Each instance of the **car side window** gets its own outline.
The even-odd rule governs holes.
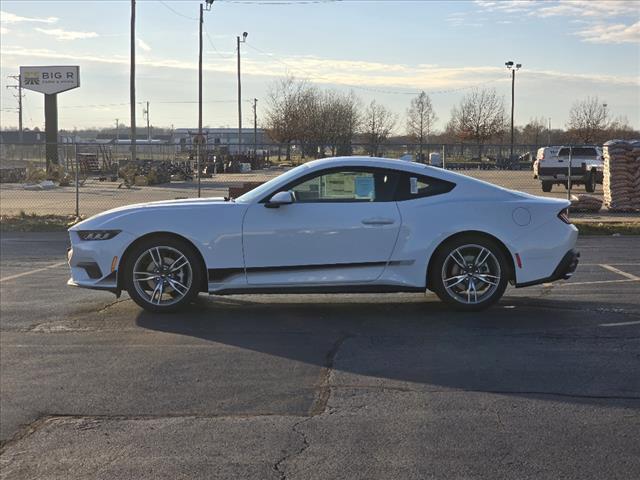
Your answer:
[[[327,172],[305,180],[289,188],[294,194],[296,203],[318,203],[355,202],[371,202],[392,201],[398,175],[391,172],[368,170],[341,170]]]
[[[454,183],[439,179],[410,173],[405,173],[400,177],[396,191],[396,201],[402,201],[443,194],[449,192],[455,187]]]

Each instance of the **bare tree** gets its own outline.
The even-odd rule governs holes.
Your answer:
[[[535,145],[536,151],[539,144],[540,146],[540,141],[542,133],[546,130],[547,126],[546,126],[543,118],[531,118],[522,130],[522,136],[523,142],[531,145]]]
[[[407,111],[407,132],[410,138],[419,143],[419,161],[424,161],[423,152],[423,145],[428,142],[428,138],[433,128],[433,125],[437,119],[430,97],[423,91],[418,96],[412,99],[409,109]]]
[[[634,130],[632,126],[629,123],[627,117],[618,117],[610,123],[606,132],[607,140],[616,139],[629,140],[634,139],[639,137],[638,132]]]
[[[265,126],[270,137],[274,140],[280,143],[285,143],[287,147],[286,156],[287,160],[291,160],[291,144],[294,140],[299,139],[302,133],[301,128],[303,116],[302,107],[302,99],[304,92],[307,87],[305,82],[296,80],[294,76],[287,76],[271,85],[268,92],[267,103],[267,107],[265,115]]]
[[[496,94],[495,89],[475,89],[463,97],[459,105],[453,108],[447,130],[453,132],[461,141],[472,140],[478,145],[478,157],[482,158],[482,147],[486,141],[504,131],[505,123],[504,100]]]
[[[372,156],[378,156],[381,146],[385,143],[394,127],[396,120],[396,116],[384,106],[379,104],[374,100],[365,108],[363,123],[364,134],[368,148],[368,153]]]
[[[567,128],[573,138],[583,143],[588,144],[601,141],[603,138],[605,130],[609,127],[607,107],[605,103],[601,102],[597,96],[585,99],[574,103],[569,113],[569,120],[567,123]]]
[[[328,142],[332,155],[352,155],[352,139],[361,125],[360,100],[351,92],[348,94],[340,94],[334,93],[327,98],[329,111]]]

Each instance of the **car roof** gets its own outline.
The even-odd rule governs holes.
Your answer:
[[[347,167],[351,166],[358,167],[362,167],[383,168],[424,174],[428,174],[429,170],[440,170],[433,167],[418,163],[397,159],[393,159],[378,157],[356,156],[345,156],[341,157],[334,157],[310,161],[304,164],[310,169],[315,170],[336,167]]]

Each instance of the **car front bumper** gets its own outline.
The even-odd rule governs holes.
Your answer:
[[[123,254],[127,247],[135,238],[131,235],[123,231],[110,240],[88,241],[81,240],[76,231],[69,231],[71,246],[67,253],[67,259],[71,272],[71,276],[66,285],[99,290],[106,290],[118,294],[119,290],[118,283],[118,267]]]

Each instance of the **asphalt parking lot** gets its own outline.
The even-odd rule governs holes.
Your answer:
[[[620,479],[640,478],[640,237],[581,237],[581,265],[571,281],[509,291],[498,306],[478,315],[449,312],[432,294],[202,297],[187,312],[177,315],[154,315],[141,311],[125,294],[119,301],[111,294],[66,287],[65,234],[2,234],[0,266],[0,477],[4,479],[168,478],[319,479],[535,478]]]

